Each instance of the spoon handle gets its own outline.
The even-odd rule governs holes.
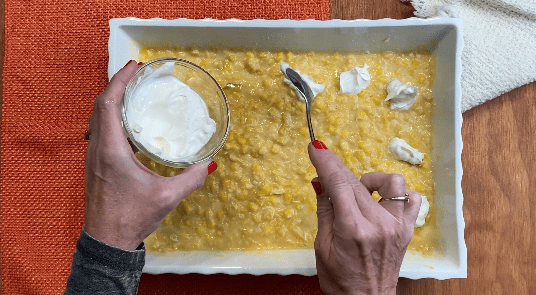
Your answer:
[[[305,99],[306,105],[306,113],[308,126],[309,130],[309,134],[311,139],[311,142],[316,140],[315,139],[311,119],[311,109],[310,111],[311,106],[307,99]]]

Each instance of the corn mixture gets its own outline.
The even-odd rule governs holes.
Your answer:
[[[241,86],[225,89],[231,112],[231,127],[227,141],[215,159],[219,168],[207,178],[203,187],[188,197],[168,215],[158,229],[145,240],[148,251],[170,252],[181,250],[252,250],[312,248],[317,231],[316,208],[316,195],[309,181],[317,175],[308,157],[307,146],[310,141],[305,114],[305,104],[297,98],[295,91],[285,84],[280,69],[280,62],[287,62],[293,68],[308,75],[317,83],[325,84],[326,88],[316,97],[312,109],[312,120],[316,138],[324,142],[347,166],[356,176],[375,171],[404,175],[408,188],[428,197],[431,207],[424,227],[417,229],[408,249],[430,254],[436,243],[437,225],[434,208],[434,186],[431,167],[432,136],[431,113],[434,103],[431,87],[435,73],[435,60],[428,52],[380,53],[261,51],[253,50],[173,48],[143,48],[140,52],[140,61],[144,62],[161,57],[178,57],[194,62],[210,72],[222,87],[230,83]],[[393,111],[386,100],[388,83],[395,79],[419,87],[416,103],[407,111]],[[370,66],[371,84],[357,95],[339,95],[339,74],[356,66],[363,67],[366,62]],[[392,137],[398,137],[425,154],[422,165],[416,166],[395,159],[387,149]],[[139,160],[152,170],[164,176],[172,176],[180,173],[180,169],[162,166],[138,154]],[[379,200],[379,195],[375,192],[372,197]]]

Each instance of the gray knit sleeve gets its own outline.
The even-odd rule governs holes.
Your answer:
[[[82,231],[73,256],[72,270],[67,282],[67,287],[64,295],[79,294],[136,294],[140,278],[145,261],[145,249],[143,241],[135,251],[129,251],[110,246],[92,237],[83,230]]]

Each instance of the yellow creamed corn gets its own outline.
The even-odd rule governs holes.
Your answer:
[[[279,62],[287,62],[293,68],[307,74],[317,83],[324,83],[326,87],[315,99],[312,109],[312,118],[316,137],[327,145],[348,167],[352,173],[359,177],[369,172],[378,171],[401,174],[405,177],[407,186],[428,197],[432,206],[425,225],[416,231],[408,249],[430,253],[437,244],[437,224],[434,209],[434,186],[431,168],[432,135],[431,116],[433,101],[432,85],[436,60],[427,52],[385,52],[381,53],[269,51],[226,49],[170,48],[141,48],[139,60],[143,62],[162,57],[178,57],[197,63],[210,73],[222,86],[230,83],[242,85],[240,89],[225,89],[231,112],[231,129],[226,143],[215,159],[219,167],[217,172],[208,176],[203,187],[189,196],[165,218],[161,226],[145,240],[147,250],[165,252],[192,250],[242,250],[312,248],[317,231],[316,208],[316,196],[310,182],[317,172],[309,160],[306,148],[310,141],[304,113],[305,105],[283,81]],[[394,78],[419,88],[416,104],[409,111],[393,111],[386,100],[388,83]],[[362,67],[366,63],[370,65],[371,85],[357,95],[339,95],[339,74],[357,66]],[[387,149],[392,137],[400,137],[427,155],[422,165],[416,166],[396,160]],[[160,175],[169,176],[180,174],[182,170],[159,165],[138,153],[137,158],[146,166]],[[379,200],[376,192],[373,199]]]

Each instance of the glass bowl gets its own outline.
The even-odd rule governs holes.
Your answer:
[[[120,105],[122,118],[123,127],[132,143],[137,147],[139,151],[154,161],[161,164],[172,167],[184,168],[190,165],[205,162],[214,157],[220,150],[224,144],[229,132],[230,122],[230,113],[228,103],[225,95],[222,89],[215,79],[206,71],[198,65],[186,60],[175,58],[160,58],[148,62],[138,69],[135,75],[127,86]],[[133,137],[132,125],[129,125],[127,113],[129,109],[132,96],[136,88],[142,80],[146,67],[153,67],[155,70],[164,64],[169,62],[175,62],[175,69],[173,75],[190,87],[203,99],[207,107],[209,115],[216,123],[216,130],[210,139],[196,154],[181,162],[171,161],[151,152]]]

